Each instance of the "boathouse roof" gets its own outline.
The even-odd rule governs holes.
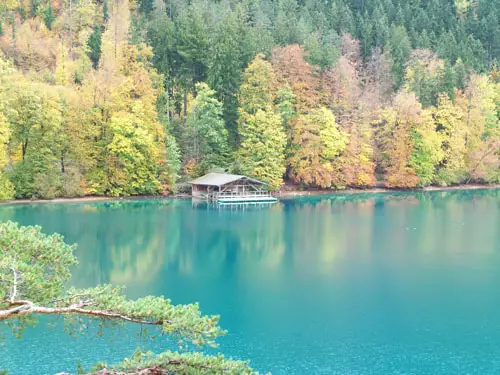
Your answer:
[[[240,180],[244,179],[252,182],[256,184],[266,185],[265,183],[248,177],[247,176],[230,174],[222,173],[209,173],[207,174],[189,182],[189,183],[193,185],[216,186],[221,186]]]

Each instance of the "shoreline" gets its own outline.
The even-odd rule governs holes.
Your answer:
[[[476,183],[471,185],[461,185],[444,187],[432,186],[422,188],[406,189],[375,188],[359,189],[346,189],[342,190],[320,189],[301,190],[297,189],[284,190],[276,194],[278,198],[282,197],[287,198],[305,196],[336,195],[376,194],[385,193],[408,193],[423,192],[446,191],[484,190],[491,189],[500,189],[500,184],[480,185]],[[144,195],[123,197],[91,196],[68,198],[58,198],[45,200],[43,199],[24,199],[4,201],[0,202],[0,206],[6,205],[29,204],[67,203],[82,203],[103,202],[164,199],[187,199],[193,197],[189,194],[178,194],[176,195]]]
[[[280,192],[278,196],[292,196],[325,195],[343,195],[368,194],[391,193],[410,193],[423,192],[446,191],[484,190],[491,189],[500,189],[500,184],[491,184],[487,185],[475,184],[470,185],[460,185],[443,187],[437,186],[431,186],[420,188],[407,189],[395,188],[393,189],[389,188],[377,187],[362,189],[355,189],[355,188],[340,190],[321,189],[301,190],[294,189]]]

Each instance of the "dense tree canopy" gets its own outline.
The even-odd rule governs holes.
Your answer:
[[[471,1],[335,0],[326,2],[287,0],[225,1],[199,0],[180,2],[159,0],[115,1],[75,0],[68,2],[35,1],[21,2],[14,0],[0,4],[0,199],[86,195],[158,194],[175,190],[176,181],[199,175],[214,167],[246,173],[270,182],[274,189],[286,183],[300,182],[303,186],[344,187],[365,187],[381,184],[397,187],[499,182],[500,34],[500,4],[498,0]],[[311,137],[327,124],[339,134],[334,154],[317,148]]]
[[[190,162],[197,167],[195,173],[198,174],[203,174],[212,168],[223,168],[227,167],[229,154],[228,133],[223,120],[223,109],[222,104],[215,96],[215,91],[210,89],[207,84],[203,83],[196,84],[197,96],[193,101],[188,115],[186,120],[185,133],[181,138],[181,144],[184,150],[184,157]]]
[[[97,369],[109,368],[123,374],[212,374],[216,373],[239,374],[253,374],[247,363],[225,359],[222,355],[207,356],[195,351],[191,348],[216,347],[216,339],[226,333],[218,325],[219,317],[204,315],[200,312],[198,304],[184,305],[172,305],[170,300],[160,297],[149,296],[133,300],[128,300],[121,288],[110,285],[103,285],[88,289],[80,290],[65,287],[71,275],[70,268],[78,262],[72,253],[76,245],[67,245],[59,234],[47,235],[41,232],[41,227],[22,227],[12,222],[0,223],[0,323],[9,326],[14,334],[21,337],[22,332],[30,326],[37,324],[38,318],[43,315],[64,316],[65,322],[72,332],[79,332],[81,327],[87,324],[97,323],[101,328],[103,323],[112,329],[129,322],[151,328],[143,333],[145,337],[159,333],[167,335],[178,341],[180,348],[178,352],[168,351],[158,354],[137,352],[129,359],[120,364],[109,366],[103,363],[98,365]]]
[[[240,172],[267,182],[271,188],[279,188],[282,184],[285,171],[285,155],[286,137],[283,127],[283,122],[278,109],[275,104],[276,98],[276,78],[272,66],[259,55],[248,67],[245,71],[239,94],[240,107],[239,113],[238,133],[242,139],[238,155],[238,168]]]

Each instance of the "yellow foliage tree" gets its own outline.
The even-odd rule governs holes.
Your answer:
[[[499,120],[497,114],[496,101],[500,100],[498,96],[500,93],[496,91],[496,85],[491,82],[487,76],[473,75],[470,80],[464,92],[457,95],[457,104],[463,112],[466,131],[466,154],[465,159],[466,171],[468,175],[468,180],[491,182],[497,182],[500,177],[500,158],[499,154],[500,146],[500,137]]]
[[[453,103],[446,94],[440,94],[437,107],[434,115],[437,131],[442,137],[442,142],[441,146],[443,153],[443,159],[439,166],[436,177],[436,183],[444,186],[463,182],[466,176],[466,155],[467,153],[466,140],[469,131],[466,126],[465,115],[462,109]]]
[[[414,93],[410,93],[402,91],[395,98],[392,106],[382,111],[380,128],[378,133],[379,143],[384,156],[384,160],[383,165],[385,169],[385,185],[389,187],[409,188],[417,186],[420,180],[416,173],[415,169],[410,164],[410,159],[412,155],[414,146],[413,140],[411,134],[417,127],[420,121],[421,111],[421,106]]]
[[[336,177],[339,172],[338,157],[345,149],[348,141],[348,135],[341,130],[335,121],[335,117],[331,111],[323,107],[312,110],[309,114],[303,115],[299,115],[296,121],[292,138],[291,153],[289,160],[290,172],[292,177],[295,182],[325,188],[333,187]]]

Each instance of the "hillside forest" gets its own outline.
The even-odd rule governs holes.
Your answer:
[[[69,197],[88,195],[120,196],[173,193],[181,183],[210,171],[219,170],[248,175],[268,182],[272,189],[279,189],[286,183],[301,188],[363,188],[375,186],[398,188],[500,182],[500,0],[55,0],[3,0],[0,6],[0,199]]]

